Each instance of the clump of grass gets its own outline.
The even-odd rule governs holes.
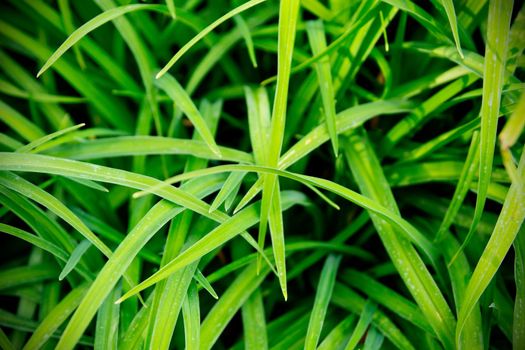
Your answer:
[[[144,4],[137,1],[56,1],[4,1],[0,13],[0,204],[0,228],[4,254],[0,268],[0,347],[4,349],[72,348],[119,349],[428,349],[520,349],[525,347],[525,232],[525,181],[523,63],[525,7],[510,0],[434,1],[423,4],[412,1],[268,0],[160,1]]]

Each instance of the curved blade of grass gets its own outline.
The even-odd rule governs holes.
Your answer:
[[[64,297],[50,312],[40,323],[27,342],[24,346],[23,350],[37,349],[41,348],[56,330],[60,327],[62,323],[66,321],[80,303],[86,292],[90,284],[83,284],[75,288]]]
[[[155,78],[158,79],[164,75],[181,57],[199,41],[214,29],[224,22],[238,14],[248,9],[267,0],[250,0],[242,5],[230,11],[218,19],[201,31],[178,51],[169,61],[158,73]]]
[[[246,301],[241,308],[242,316],[244,335],[244,344],[246,350],[264,350],[268,349],[268,338],[263,299],[260,288],[257,288]]]
[[[74,250],[76,243],[58,223],[50,218],[46,213],[34,204],[26,197],[18,193],[3,186],[0,186],[0,197],[4,206],[10,210],[29,226],[37,235],[48,242],[53,243],[67,252],[70,253]]]
[[[330,60],[328,56],[325,56],[314,64],[317,75],[321,95],[323,104],[323,110],[325,117],[325,123],[331,139],[333,150],[336,158],[338,154],[338,140],[336,126],[335,91],[332,80]],[[306,26],[309,41],[314,57],[326,49],[326,40],[323,22],[318,20],[319,21],[307,21]]]
[[[250,59],[254,68],[258,68],[253,42],[252,36],[248,27],[245,20],[239,15],[235,15],[233,18],[246,44],[249,56]]]
[[[182,311],[184,323],[185,345],[185,350],[198,350],[200,346],[200,307],[199,303],[198,290],[195,282],[191,283],[186,297],[183,303],[182,307]]]
[[[154,187],[158,187],[163,184],[162,182],[150,177],[126,171],[102,166],[59,158],[33,154],[24,154],[0,152],[0,170],[8,170],[38,172],[67,176],[86,178],[91,180],[118,184],[142,190]],[[193,195],[183,190],[171,187],[167,189],[163,189],[157,194],[167,196],[172,201],[182,206],[219,222],[225,222],[230,216],[218,211],[209,214],[209,206],[204,202]],[[241,235],[252,247],[261,252],[261,251],[251,236],[244,231]],[[267,257],[264,257],[268,263]]]
[[[1,223],[0,224],[0,231],[13,236],[21,239],[39,248],[52,254],[61,260],[65,262],[68,260],[68,254],[63,249],[52,243],[44,239],[25,231],[15,227]]]
[[[336,131],[340,134],[357,127],[376,116],[383,114],[395,114],[409,111],[412,105],[410,102],[401,100],[382,100],[365,104],[352,107],[338,113],[336,122],[337,124]],[[321,125],[312,130],[288,150],[279,160],[279,169],[285,169],[294,164],[311,152],[330,139],[329,135],[325,126]],[[234,214],[238,211],[257,195],[263,186],[263,180],[259,179],[248,191],[235,209]]]
[[[75,29],[73,22],[73,18],[71,9],[68,0],[58,0],[58,6],[61,13],[63,22],[64,28],[67,32],[69,36]],[[86,67],[86,64],[79,47],[73,48],[76,59],[79,66],[83,71]]]
[[[211,151],[205,142],[199,140],[181,139],[153,136],[124,136],[120,137],[112,137],[93,140],[87,140],[84,142],[73,144],[69,144],[59,147],[50,149],[45,152],[48,154],[73,159],[80,160],[142,155],[169,154],[191,155],[200,158],[229,161],[241,163],[253,163],[253,157],[248,153],[225,147],[219,146],[221,158]]]
[[[395,7],[405,11],[423,26],[427,29],[430,34],[435,36],[442,41],[449,42],[448,38],[443,32],[442,28],[430,14],[417,5],[413,1],[407,0],[382,0],[385,2]]]
[[[458,316],[458,322],[456,330],[456,343],[459,343],[466,321],[485,290],[494,276],[510,248],[525,218],[525,182],[525,152],[522,151],[521,157],[518,169],[519,181],[513,182],[507,195],[493,232],[479,260],[468,284]]]
[[[74,177],[69,177],[69,181],[70,180],[86,187],[90,188],[103,192],[108,193],[109,191],[107,188],[101,185],[96,182],[89,180],[76,178]]]
[[[88,250],[92,243],[88,240],[83,240],[75,249],[67,261],[62,271],[59,276],[59,281],[62,281],[76,266],[82,257],[84,253]]]
[[[485,57],[483,91],[481,114],[480,150],[479,163],[479,179],[474,217],[468,233],[460,248],[461,251],[468,244],[475,233],[483,212],[492,172],[497,129],[497,123],[500,107],[502,89],[504,81],[510,22],[512,13],[513,1],[503,1],[491,0],[489,6],[488,30]]]
[[[229,198],[233,195],[234,196],[246,174],[247,173],[238,172],[240,173],[234,173],[230,174],[228,178],[210,206],[210,212],[215,210],[223,203]]]
[[[461,47],[458,29],[458,26],[456,14],[454,6],[453,0],[441,0],[441,2],[446,12],[454,39],[458,52],[461,58],[465,58],[464,57]]]
[[[0,183],[21,194],[39,203],[53,212],[67,222],[78,231],[105,255],[109,257],[112,252],[74,213],[55,197],[24,179],[12,173],[4,172],[0,174]]]
[[[156,80],[155,85],[162,89],[186,115],[194,125],[196,130],[198,131],[204,141],[213,153],[220,158],[221,157],[221,153],[215,141],[213,136],[199,111],[188,94],[175,78],[168,74],[165,76]]]
[[[168,263],[158,271],[142,282],[142,283],[128,291],[118,302],[121,302],[134,295],[144,289],[157,283],[162,280],[220,246],[231,239],[255,224],[259,221],[258,211],[259,205],[251,205],[238,213],[224,222]],[[286,192],[283,196],[282,211],[286,210],[302,198],[302,194]]]
[[[166,13],[166,9],[164,5],[142,4],[134,4],[119,7],[107,10],[87,22],[73,32],[59,47],[48,59],[37,74],[37,78],[41,75],[59,59],[67,50],[89,33],[104,24],[127,13],[143,10],[150,10],[162,12]]]
[[[86,125],[82,123],[76,125],[44,136],[31,142],[16,150],[16,152],[23,153],[27,153],[42,145],[51,140],[70,132],[78,129]]]
[[[311,313],[306,336],[304,348],[306,350],[311,350],[316,349],[318,344],[328,308],[335,283],[338,268],[341,260],[341,256],[329,255],[324,264],[321,273],[314,301],[313,308]]]
[[[406,238],[413,242],[424,251],[431,260],[435,261],[436,255],[437,254],[430,241],[411,225],[397,214],[367,197],[360,194],[334,182],[324,179],[266,167],[247,165],[223,165],[181,174],[167,180],[163,185],[165,188],[169,183],[173,183],[197,177],[232,171],[250,171],[281,176],[287,178],[297,181],[305,185],[309,185],[324,189],[336,194],[364,208],[372,211],[392,223],[398,226],[405,235]],[[159,195],[164,196],[159,189],[163,187],[157,185],[156,187],[147,190]]]

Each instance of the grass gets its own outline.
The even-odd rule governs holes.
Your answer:
[[[252,0],[248,1],[161,0],[144,3],[124,0],[60,1],[4,1],[0,13],[0,235],[4,249],[0,267],[0,349],[368,349],[520,349],[525,347],[525,210],[524,93],[525,5],[511,0],[433,1]]]

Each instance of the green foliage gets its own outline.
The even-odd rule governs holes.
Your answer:
[[[525,5],[511,0],[433,0],[427,3],[410,0],[159,0],[27,1],[7,0],[0,5],[0,234],[4,254],[0,266],[0,348],[5,349],[357,349],[522,349],[525,343],[525,137],[525,59]]]

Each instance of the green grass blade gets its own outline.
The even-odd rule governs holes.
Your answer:
[[[74,31],[48,59],[37,74],[37,78],[44,73],[49,68],[70,48],[85,36],[102,25],[127,13],[143,10],[152,10],[161,12],[165,12],[165,6],[161,5],[141,4],[134,4],[115,8],[105,11],[92,19]]]
[[[64,262],[68,260],[68,255],[63,249],[52,243],[44,239],[12,226],[0,223],[0,231],[13,236],[21,239],[39,248],[52,254]]]
[[[470,230],[460,248],[461,251],[469,242],[475,233],[484,209],[488,189],[491,178],[497,129],[497,123],[500,107],[502,89],[504,81],[510,22],[513,4],[511,1],[497,1],[491,0],[489,6],[488,27],[484,71],[483,94],[481,112],[480,150],[479,167],[479,178],[475,211]]]
[[[461,47],[458,29],[458,24],[455,9],[454,4],[452,0],[441,0],[441,2],[446,12],[454,39],[458,52],[461,58],[465,58],[464,57]]]
[[[250,30],[245,21],[240,15],[237,15],[233,17],[234,22],[235,20],[236,25],[241,33],[246,44],[249,56],[251,61],[254,68],[257,68],[257,62],[252,36],[250,32]]]
[[[66,264],[61,272],[59,276],[59,281],[62,281],[76,266],[84,254],[89,248],[92,244],[87,240],[83,240],[75,249],[67,261]]]
[[[164,75],[179,59],[199,41],[209,33],[221,24],[229,19],[242,12],[267,0],[250,0],[242,5],[230,11],[216,20],[204,29],[202,30],[186,44],[181,48],[157,74],[156,77],[158,79]]]
[[[242,314],[243,328],[245,333],[245,337],[244,341],[246,350],[264,350],[268,349],[268,342],[267,327],[265,317],[263,298],[260,288],[257,288],[251,295],[242,306]]]
[[[321,273],[318,285],[313,307],[310,317],[304,348],[308,350],[312,349],[316,349],[320,338],[327,311],[330,301],[341,258],[341,256],[330,255],[326,260]]]
[[[265,164],[267,157],[267,143],[270,139],[270,119],[270,105],[266,88],[262,87],[254,90],[245,86],[245,93],[248,112],[248,118],[250,137],[251,143],[256,164]]]
[[[210,212],[215,210],[223,203],[233,196],[231,195],[235,196],[236,192],[241,184],[246,174],[247,173],[238,172],[240,173],[234,173],[230,174],[228,178],[210,206]],[[225,207],[229,207],[228,206],[225,202]]]
[[[0,347],[5,350],[15,350],[15,348],[14,346],[3,330],[0,327]]]
[[[285,127],[288,92],[292,56],[295,40],[296,29],[299,7],[299,0],[293,0],[289,2],[281,2],[279,10],[277,81],[271,120],[269,147],[265,164],[271,166],[277,166],[281,152]],[[280,193],[276,188],[278,180],[275,176],[264,176],[264,180],[259,227],[259,247],[263,249],[268,221],[276,231],[271,232],[274,246],[274,254],[277,265],[277,269],[284,298],[287,299],[285,265],[284,242],[282,223],[282,218],[279,207],[280,198],[273,198],[275,194],[279,197]],[[259,259],[258,267],[261,260]]]
[[[176,10],[175,1],[173,0],[166,0],[166,5],[170,14],[173,19],[176,19]]]
[[[460,254],[457,258],[454,255],[458,249],[459,245],[455,238],[451,235],[446,235],[444,241],[441,245],[444,257],[446,262],[456,259],[456,264],[449,264],[448,272],[452,286],[453,294],[456,305],[456,312],[460,309],[466,290],[468,281],[464,276],[471,276],[471,269],[465,254]],[[461,340],[461,347],[467,349],[483,349],[484,347],[482,320],[481,313],[477,306],[467,320]]]
[[[402,238],[398,236],[395,228],[377,219],[374,215],[370,215],[388,253],[392,256],[392,261],[401,275],[407,286],[437,335],[447,348],[451,347],[453,343],[453,328],[454,318],[440,290],[416,251]],[[380,175],[382,171],[378,160],[365,134],[355,134],[349,137],[345,154],[355,179],[363,193],[381,203],[392,211],[399,213],[396,202],[385,178]],[[436,261],[435,256],[429,255],[432,262]],[[435,248],[426,247],[425,251]]]
[[[62,18],[65,30],[69,36],[74,30],[74,26],[73,21],[72,14],[68,0],[58,0],[58,6],[62,15]],[[73,50],[79,66],[83,71],[86,67],[86,63],[79,48],[75,47]]]
[[[185,90],[177,81],[177,80],[170,75],[167,75],[156,80],[155,83],[158,87],[165,91],[179,108],[183,111],[193,124],[212,152],[221,158],[221,153],[213,137],[202,116]]]
[[[47,150],[45,153],[56,156],[79,160],[95,159],[128,156],[145,155],[175,154],[182,155],[191,155],[195,157],[214,160],[222,160],[240,163],[253,163],[253,157],[248,153],[231,148],[219,146],[221,157],[212,152],[206,143],[200,140],[180,139],[152,136],[122,136],[120,137],[111,137],[92,140],[86,140],[80,143],[69,144]]]
[[[478,169],[479,155],[479,133],[477,130],[473,135],[465,163],[453,196],[446,213],[436,235],[435,241],[439,241],[444,238],[448,230],[454,221],[455,218],[460,209],[462,203],[469,190],[469,187]]]
[[[0,183],[41,204],[63,219],[82,234],[87,239],[105,255],[109,257],[111,254],[111,250],[67,207],[55,197],[24,179],[12,173],[4,172],[0,176]]]
[[[373,316],[376,311],[377,307],[374,303],[367,302],[361,314],[358,322],[344,350],[353,350],[358,344],[361,339],[365,333],[368,327],[372,321]]]
[[[366,339],[363,348],[363,350],[378,350],[382,347],[384,339],[384,335],[378,331],[375,327],[371,327],[367,333]]]
[[[274,193],[271,199],[270,209],[268,218],[272,245],[272,248],[279,280],[284,299],[287,300],[288,296],[286,278],[286,259],[283,217],[282,215],[283,209],[281,205],[281,201],[280,186],[278,181],[276,181],[274,187]],[[258,266],[260,266],[262,255],[258,256]],[[261,201],[261,212],[263,211],[262,207],[263,203]],[[261,242],[259,242],[259,247],[262,247]]]
[[[325,56],[313,65],[316,71],[323,103],[323,110],[325,118],[325,123],[331,139],[333,150],[336,157],[338,154],[338,140],[336,126],[335,94],[332,81],[330,60],[328,56]],[[323,22],[319,21],[309,21],[306,25],[309,42],[314,56],[318,55],[326,49],[326,41]]]
[[[348,342],[352,329],[355,328],[355,324],[356,316],[351,314],[344,319],[335,327],[334,327],[321,343],[318,348],[320,350],[341,349]]]
[[[456,343],[460,340],[466,321],[485,290],[494,276],[499,267],[510,248],[525,218],[525,207],[521,204],[525,202],[525,183],[523,180],[525,177],[525,152],[522,152],[518,170],[519,180],[512,183],[504,203],[493,232],[479,260],[468,284],[458,316],[458,322],[456,330]]]
[[[342,279],[350,286],[366,294],[369,298],[379,305],[381,305],[425,331],[431,334],[433,333],[432,327],[428,323],[421,312],[415,304],[389,288],[372,278],[368,275],[354,270],[345,270],[342,275]]]
[[[23,153],[27,153],[44,144],[49,141],[54,139],[65,134],[78,129],[84,126],[85,126],[85,122],[80,124],[76,125],[53,133],[42,137],[33,141],[22,147],[16,150],[16,152]]]
[[[198,350],[200,346],[200,307],[199,302],[198,291],[197,287],[195,283],[191,283],[186,297],[182,306],[182,310],[184,322],[185,344],[185,349],[190,350]]]
[[[120,311],[120,305],[113,302],[119,297],[121,290],[121,286],[117,285],[107,296],[106,299],[98,311],[96,321],[95,338],[94,349],[114,349],[117,347]]]
[[[208,280],[198,268],[195,273],[194,278],[199,284],[202,287],[215,299],[219,299],[219,297]]]
[[[157,184],[153,187],[146,190],[167,198],[168,196],[161,191],[161,188],[165,187],[169,184],[205,175],[210,175],[224,172],[235,171],[248,171],[259,172],[265,174],[277,175],[297,181],[305,185],[309,185],[324,189],[336,194],[366,209],[373,211],[382,217],[398,226],[405,235],[406,238],[415,243],[434,261],[437,254],[430,241],[411,225],[397,214],[367,197],[362,195],[334,182],[321,178],[298,174],[272,168],[249,165],[223,165],[209,168],[202,170],[185,173],[174,177],[161,184]]]

